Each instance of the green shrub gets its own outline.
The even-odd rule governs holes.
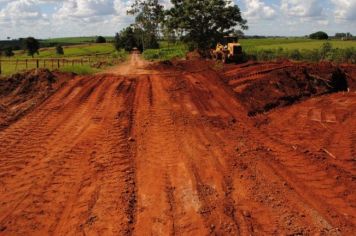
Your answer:
[[[297,49],[290,51],[288,57],[289,58],[293,60],[301,60],[302,58],[302,56],[301,52]]]
[[[332,48],[333,50],[331,43],[329,42],[327,42],[322,45],[320,50],[321,58],[326,59],[326,58],[330,58],[330,55],[328,55],[332,52]]]
[[[172,46],[164,45],[166,46],[165,48],[157,49],[148,49],[143,52],[143,57],[147,60],[170,60],[174,58],[184,58],[187,52],[188,51],[186,46],[182,44],[176,44],[174,45],[170,45]]]
[[[64,55],[64,50],[62,46],[61,45],[57,45],[56,48],[56,54],[59,55]]]
[[[4,54],[6,57],[10,57],[14,56],[14,53],[12,48],[10,47],[9,47],[4,50]]]
[[[116,51],[111,54],[112,57],[116,59],[119,59],[123,61],[124,60],[128,57],[129,53],[126,51],[122,49],[118,50],[120,51]]]
[[[321,60],[320,53],[318,49],[314,49],[312,50],[303,50],[302,53],[302,60],[308,61],[317,62]]]
[[[95,42],[98,43],[106,43],[106,38],[102,36],[99,36],[97,37]]]

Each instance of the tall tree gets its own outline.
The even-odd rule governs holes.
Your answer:
[[[126,51],[130,51],[135,47],[139,48],[138,49],[142,50],[142,47],[140,41],[141,33],[136,29],[132,26],[129,26],[121,31],[121,32],[116,34],[114,42],[114,47],[115,45],[116,50],[125,49]]]
[[[206,50],[224,37],[224,36],[233,32],[234,28],[239,27],[244,30],[248,29],[247,22],[242,16],[239,7],[229,0],[196,0],[192,1],[184,0],[171,0],[173,7],[166,12],[166,24],[169,28],[183,31],[183,38],[188,44],[189,42],[191,48],[196,48],[205,55]]]
[[[123,48],[124,48],[123,44],[122,43],[121,37],[119,33],[116,33],[114,38],[114,42],[113,43],[116,50],[119,51]]]
[[[6,57],[10,57],[14,56],[13,50],[12,47],[7,47],[9,48],[5,48],[4,53]]]
[[[127,13],[130,15],[136,15],[135,22],[135,27],[139,29],[143,34],[141,38],[144,49],[153,48],[158,48],[159,27],[164,17],[163,7],[158,0],[135,0],[131,8]]]
[[[95,42],[98,43],[106,43],[106,38],[102,36],[99,36],[97,37]]]
[[[64,55],[64,50],[62,46],[61,45],[57,45],[56,48],[56,54],[59,55]]]
[[[309,38],[314,39],[323,40],[327,40],[329,38],[328,34],[322,31],[319,31],[312,34],[310,34]]]
[[[39,54],[39,51],[38,51],[40,47],[39,41],[32,37],[28,37],[25,41],[26,51],[27,49],[28,55],[30,55],[33,59],[34,55],[35,54]]]

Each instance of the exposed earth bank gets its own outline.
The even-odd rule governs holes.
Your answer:
[[[0,235],[239,235],[352,235],[356,230],[355,189],[356,123],[355,66],[348,65],[314,64],[284,62],[256,63],[222,66],[213,62],[199,61],[181,61],[170,63],[152,64],[144,61],[134,53],[129,61],[102,74],[91,76],[62,75],[45,71],[34,71],[0,82],[0,223]]]

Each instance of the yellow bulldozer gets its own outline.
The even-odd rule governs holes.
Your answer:
[[[235,62],[240,62],[243,60],[243,56],[242,47],[240,43],[238,43],[238,38],[233,36],[225,36],[222,41],[216,45],[216,48],[211,50],[211,55],[214,60],[220,60],[224,63]]]

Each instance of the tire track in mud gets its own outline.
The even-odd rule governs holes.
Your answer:
[[[137,209],[137,218],[135,234],[140,235],[145,234],[149,228],[150,234],[159,235],[172,234],[182,234],[198,232],[207,232],[202,226],[200,218],[197,212],[199,202],[196,194],[194,190],[192,181],[184,162],[184,154],[177,144],[177,129],[168,98],[162,86],[160,76],[151,76],[148,78],[144,76],[142,86],[138,90],[140,104],[137,113],[137,117],[135,129],[135,134],[138,138],[137,163],[138,204]]]
[[[246,111],[216,72],[207,69],[198,73],[185,73],[182,66],[179,70],[146,71],[142,69],[136,74],[134,65],[126,71],[129,75],[99,75],[88,77],[79,77],[71,81],[32,112],[0,133],[0,193],[0,234],[19,235],[312,235],[339,235],[352,233],[354,218],[352,205],[354,193],[343,188],[353,188],[353,170],[350,166],[342,172],[344,160],[339,161],[329,157],[322,166],[318,162],[319,156],[306,154],[301,150],[292,148],[277,135],[275,140],[254,127],[254,121],[246,116]],[[345,156],[355,154],[353,129],[349,131],[349,141],[343,145],[351,147]],[[337,132],[330,134],[329,144],[340,137]],[[273,64],[262,67],[261,71],[272,69],[280,65]],[[320,119],[329,119],[327,113],[321,110]],[[134,55],[131,61],[138,63],[139,57]],[[342,181],[335,178],[336,172]],[[313,117],[320,116],[314,112]],[[242,69],[248,72],[251,68]]]
[[[336,94],[330,96],[333,102],[327,102],[328,97],[322,98],[316,98],[298,105],[303,107],[290,108],[282,109],[285,117],[285,121],[281,119],[278,126],[285,127],[284,133],[278,132],[278,127],[273,127],[277,124],[272,124],[272,127],[266,129],[266,135],[274,144],[269,141],[265,140],[265,144],[273,145],[273,151],[279,153],[270,164],[275,166],[278,171],[288,179],[293,178],[291,185],[295,184],[295,190],[331,224],[336,225],[345,232],[350,231],[349,225],[355,225],[354,211],[354,207],[352,203],[355,199],[355,182],[353,181],[354,171],[354,165],[348,161],[352,156],[352,147],[348,145],[352,142],[352,138],[348,137],[353,131],[349,127],[353,122],[348,117],[353,115],[349,114],[345,117],[342,113],[338,114],[333,108],[344,109],[342,103],[337,105],[339,100],[347,103],[346,95]],[[304,132],[292,129],[293,125],[303,128]],[[328,109],[321,109],[324,103],[328,103]],[[336,114],[336,119],[329,120],[332,114]],[[316,131],[320,136],[312,139]],[[293,137],[303,135],[303,140]],[[290,116],[294,117],[292,125],[290,122]],[[272,113],[272,117],[278,115],[278,110],[276,115]],[[338,96],[346,98],[337,99]],[[331,107],[330,103],[335,103]],[[287,143],[285,140],[291,140]]]
[[[264,134],[254,131],[253,137],[261,143],[264,150],[263,156],[270,161],[265,163],[267,168],[272,170],[276,176],[282,180],[286,181],[286,185],[294,191],[298,197],[294,198],[293,202],[299,203],[300,209],[313,217],[314,223],[317,218],[322,223],[317,225],[318,231],[327,234],[350,234],[355,229],[355,217],[353,204],[355,196],[354,167],[353,163],[348,161],[352,157],[350,145],[352,139],[349,134],[354,131],[349,127],[352,122],[346,120],[347,128],[337,121],[344,121],[350,116],[354,116],[352,107],[344,111],[347,101],[343,99],[338,103],[338,99],[329,101],[328,96],[320,97],[320,103],[315,107],[311,107],[305,115],[304,121],[300,123],[300,119],[295,113],[293,118],[288,112],[289,108],[273,111],[271,113],[277,112],[274,116],[262,115],[257,118],[257,124],[262,127]],[[249,74],[249,68],[232,69],[225,72],[226,78],[230,85],[238,86],[236,90],[246,82],[252,80],[263,80],[258,75],[261,68],[257,67],[251,67],[256,73]],[[306,110],[298,104],[289,109],[292,111]],[[325,64],[315,70],[325,71]],[[262,126],[269,126],[269,122],[276,122],[269,129]],[[345,99],[351,99],[352,94],[346,94]],[[236,77],[241,79],[234,79],[234,74],[241,74]],[[306,104],[314,104],[307,100]],[[335,94],[330,96],[339,97]],[[257,75],[250,78],[253,74]],[[261,160],[260,164],[265,161]]]
[[[181,122],[185,125],[189,124],[189,128],[185,131],[182,147],[190,151],[189,156],[191,170],[194,175],[197,182],[198,194],[202,203],[200,210],[206,226],[211,233],[220,234],[248,235],[257,232],[257,222],[246,209],[251,205],[251,199],[246,204],[242,204],[237,197],[234,175],[239,175],[234,173],[233,164],[235,148],[231,148],[231,140],[237,140],[228,130],[230,129],[235,130],[236,121],[229,109],[224,108],[228,104],[233,106],[236,105],[232,100],[232,104],[226,101],[226,94],[221,93],[217,87],[208,83],[203,75],[196,75],[193,77],[189,75],[185,79],[185,91],[178,95],[176,93],[172,94],[172,99],[179,104],[182,110],[189,114],[187,118],[184,115]],[[181,78],[176,78],[172,83],[177,85],[170,86],[170,91],[179,91],[184,89],[177,90],[172,88],[177,87],[182,88],[181,84],[183,83]],[[271,209],[264,207],[266,213]],[[193,142],[195,148],[189,148]],[[205,100],[200,98],[209,95]],[[263,206],[259,206],[260,213]],[[179,102],[184,100],[186,104]],[[229,139],[225,136],[230,134]],[[265,218],[263,223],[266,224]]]
[[[216,103],[213,97],[211,88],[207,89],[202,86],[196,91],[192,90],[199,78],[188,76],[190,79],[178,77],[160,76],[145,78],[145,84],[137,94],[150,94],[150,84],[152,84],[153,106],[149,100],[151,96],[142,95],[138,100],[142,102],[137,115],[137,125],[135,134],[139,136],[138,140],[148,140],[137,145],[140,149],[137,156],[138,194],[137,224],[141,227],[136,229],[135,233],[139,235],[145,231],[152,225],[150,233],[155,234],[209,234],[207,233],[241,235],[253,233],[253,220],[243,214],[242,210],[237,210],[233,195],[232,172],[228,169],[227,157],[229,151],[221,147],[227,144],[224,136],[225,128],[221,131],[219,125],[232,118],[227,110],[222,112],[220,103]],[[206,94],[207,99],[199,99],[199,94]],[[203,119],[199,116],[207,117],[207,122]],[[215,130],[210,126],[218,126]]]
[[[286,193],[286,187],[289,181],[293,185],[294,180],[285,178],[280,172],[281,167],[272,167],[270,162],[266,161],[272,158],[268,153],[270,152],[269,148],[250,141],[245,141],[249,144],[251,154],[244,157],[247,161],[248,165],[254,165],[258,169],[251,171],[255,173],[249,176],[253,181],[247,182],[245,187],[234,186],[242,192],[246,187],[251,190],[251,186],[255,186],[251,192],[255,194],[250,197],[261,203],[266,212],[274,214],[273,218],[278,219],[277,224],[270,221],[272,228],[267,231],[273,233],[281,232],[290,233],[306,233],[315,232],[334,233],[338,231],[329,223],[343,227],[343,223],[339,221],[330,221],[328,216],[322,213],[315,204],[311,203],[309,198],[299,192],[299,190],[289,189]],[[244,119],[242,113],[235,113],[241,108],[232,104],[229,104],[225,97],[225,101],[219,102],[222,90],[215,90],[210,83],[214,81],[203,81],[208,79],[201,78],[201,79],[193,79],[192,84],[198,81],[208,87],[210,91],[213,91],[214,97],[211,102],[213,104],[201,106],[197,105],[203,101],[198,101],[198,103],[188,107],[197,107],[201,109],[207,108],[208,110],[202,113],[213,115],[212,110],[223,117],[223,109],[213,106],[219,103],[225,110],[225,114],[236,114],[235,118],[241,116],[242,120],[247,124],[252,123]],[[262,230],[266,230],[267,223],[265,219],[259,217],[252,219],[258,222],[251,224],[249,230],[253,231],[253,226],[259,228],[258,220]],[[254,132],[244,132],[244,139],[250,136],[252,140],[256,139],[264,143],[260,136]],[[266,182],[256,179],[258,175],[267,177],[264,179],[274,179],[276,182],[273,188]],[[245,209],[251,208],[252,203],[248,203],[244,206],[239,206]],[[267,158],[252,158],[251,153],[260,156]],[[229,144],[226,138],[222,138],[220,142]],[[281,149],[280,154],[288,160],[288,155],[284,155]],[[188,93],[197,95],[195,91],[187,91]],[[224,136],[228,135],[229,132],[224,131]],[[250,215],[247,211],[247,218],[251,219]],[[325,186],[329,189],[332,190],[332,186]],[[214,163],[208,166],[218,166]],[[209,99],[202,100],[209,103]],[[231,149],[228,153],[234,153]],[[182,100],[178,96],[178,100]],[[194,141],[190,143],[198,143]],[[185,136],[190,138],[190,135]],[[298,194],[297,199],[295,194]],[[347,228],[342,229],[347,231]],[[217,146],[224,146],[222,144]],[[350,222],[346,224],[350,225]],[[275,191],[277,189],[281,190]]]
[[[0,179],[2,186],[1,204],[0,225],[13,234],[45,234],[64,235],[81,233],[86,234],[95,232],[99,234],[131,234],[134,215],[135,187],[131,145],[128,140],[132,121],[132,110],[126,108],[131,107],[134,100],[135,81],[128,81],[127,85],[130,89],[117,93],[114,86],[124,79],[102,76],[89,78],[83,82],[77,81],[60,91],[34,112],[30,122],[23,120],[1,133],[3,140],[18,141],[9,143],[11,148],[0,148],[2,158],[6,161],[20,157],[30,164],[23,166],[23,169],[9,170],[9,179],[4,176]],[[18,133],[23,129],[27,133],[23,138]],[[41,121],[38,126],[36,122]]]
[[[47,137],[51,135],[56,135],[56,133],[59,129],[57,126],[61,127],[59,122],[61,122],[65,119],[59,120],[58,123],[54,121],[54,126],[49,126],[50,122],[54,119],[45,119],[45,117],[50,117],[49,113],[46,113],[41,120],[37,121],[35,120],[39,117],[35,114],[34,118],[30,124],[29,132],[27,133],[25,128],[21,127],[21,123],[19,128],[15,127],[14,134],[12,127],[6,131],[8,131],[7,135],[3,137],[4,142],[6,140],[17,141],[13,143],[17,146],[11,150],[7,148],[1,150],[3,158],[4,156],[7,159],[15,158],[17,159],[21,158],[28,163],[35,162],[32,166],[37,165],[43,158],[47,153],[45,147],[47,144],[48,146],[50,139]],[[26,173],[21,173],[21,169],[17,169],[17,175],[23,175],[27,176],[32,171],[26,171]],[[26,132],[22,137],[19,133],[22,129]],[[13,144],[9,144],[10,148]],[[35,132],[35,135],[31,134]],[[13,174],[12,177],[16,177]],[[51,114],[52,116],[55,114]],[[41,160],[39,161],[39,157]],[[22,185],[25,183],[21,183]],[[19,138],[24,137],[21,139]]]

